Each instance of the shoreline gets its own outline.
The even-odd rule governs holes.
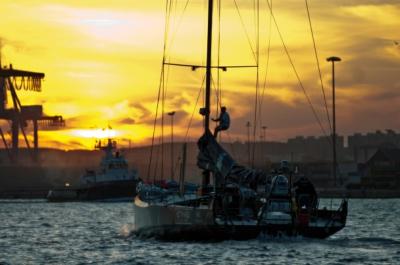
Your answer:
[[[319,198],[340,198],[363,199],[391,199],[400,198],[400,190],[317,190]],[[49,190],[15,190],[13,191],[0,191],[0,199],[17,199],[46,199],[47,194]]]
[[[317,192],[320,198],[360,198],[381,199],[388,198],[386,199],[396,198],[400,198],[400,190],[388,190],[368,189],[364,189],[362,190],[317,190]]]

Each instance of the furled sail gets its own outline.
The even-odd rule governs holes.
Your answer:
[[[209,130],[198,140],[199,153],[197,159],[197,164],[200,169],[211,171],[217,179],[217,183],[236,183],[240,185],[249,185],[253,187],[262,177],[266,177],[266,173],[239,165],[218,143]]]

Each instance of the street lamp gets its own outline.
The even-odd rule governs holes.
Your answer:
[[[170,157],[171,163],[171,180],[174,180],[174,153],[173,138],[174,134],[173,131],[173,127],[175,111],[172,111],[167,113],[171,118],[171,159]]]
[[[249,167],[251,165],[250,146],[250,129],[251,125],[249,120],[246,124],[247,130],[247,139],[248,151],[247,149],[248,153],[248,163]]]
[[[335,98],[335,62],[340,62],[341,58],[333,56],[326,59],[328,62],[332,62],[332,108],[333,128],[332,136],[333,152],[333,166],[334,184],[336,188],[337,170],[337,164],[336,143],[336,119]]]
[[[263,132],[263,137],[265,143],[266,141],[266,129],[269,127],[265,126],[262,126]]]

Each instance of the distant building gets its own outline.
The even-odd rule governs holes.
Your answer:
[[[311,136],[305,137],[301,136],[297,136],[294,138],[288,139],[287,144],[287,148],[297,156],[297,161],[306,162],[311,162],[332,161],[332,150],[331,137],[322,136],[318,137]],[[337,154],[338,160],[341,161],[344,155],[344,136],[337,136],[336,144]]]
[[[354,161],[360,163],[364,163],[370,159],[376,152],[380,148],[400,148],[400,134],[395,132],[394,130],[387,129],[386,133],[378,130],[374,133],[368,133],[364,135],[359,133],[354,134],[348,137],[348,147],[349,151],[353,153]]]
[[[362,177],[362,186],[366,188],[373,189],[396,189],[400,188],[400,148],[381,148],[361,167]]]
[[[300,171],[306,175],[313,183],[317,188],[323,188],[327,189],[331,188],[335,188],[349,185],[350,184],[359,184],[360,180],[356,164],[352,162],[343,162],[338,164],[336,184],[335,183],[332,171],[333,169],[333,164],[330,162],[308,162],[299,165]]]

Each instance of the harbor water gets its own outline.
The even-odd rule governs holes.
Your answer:
[[[349,214],[346,228],[328,239],[322,240],[299,238],[268,238],[262,237],[249,241],[229,241],[209,243],[182,242],[176,243],[137,239],[132,233],[134,226],[134,213],[132,203],[50,203],[40,200],[0,200],[0,264],[173,264],[340,264],[400,264],[400,199],[351,199],[349,203]],[[330,207],[331,200],[322,200],[321,203]],[[334,206],[339,201],[333,201]]]

